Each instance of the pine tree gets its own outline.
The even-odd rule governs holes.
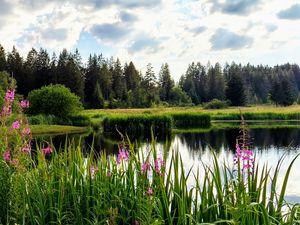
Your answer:
[[[4,71],[8,68],[5,67],[7,67],[6,62],[7,64],[6,60],[6,56],[5,51],[2,45],[0,43],[0,72],[3,71]]]
[[[171,77],[168,64],[166,63],[162,65],[159,76],[160,95],[161,100],[164,101],[169,101],[170,99],[170,93],[172,89],[174,86],[174,82]]]
[[[104,108],[104,101],[103,96],[101,91],[100,86],[98,82],[97,81],[95,87],[94,92],[91,99],[91,103],[90,107],[96,109]]]
[[[240,76],[240,75],[233,73],[235,74],[231,74],[231,77],[227,84],[226,95],[227,99],[231,101],[231,105],[234,106],[242,106],[246,104],[246,98],[244,86],[243,82]]]

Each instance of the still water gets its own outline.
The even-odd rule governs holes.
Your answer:
[[[203,163],[210,165],[212,162],[212,150],[216,153],[219,162],[227,161],[229,165],[233,165],[233,157],[235,149],[236,138],[239,134],[239,128],[219,128],[215,125],[214,129],[208,130],[207,132],[203,131],[178,132],[169,136],[167,141],[157,141],[156,145],[159,151],[167,150],[168,151],[175,150],[180,152],[186,172],[193,166],[194,173]],[[249,129],[252,149],[256,155],[256,159],[262,167],[266,162],[270,168],[275,168],[278,161],[283,154],[287,155],[282,165],[281,172],[278,179],[278,189],[283,181],[285,172],[290,162],[300,151],[300,127],[294,128],[257,128]],[[286,193],[286,200],[291,203],[300,202],[300,158],[296,160],[291,172]],[[94,147],[97,151],[104,150],[110,154],[116,154],[118,151],[118,144],[122,141],[116,137],[112,140],[101,135],[96,135],[94,138]],[[49,137],[35,137],[39,141],[51,138],[53,143],[56,147],[63,146],[66,139],[66,135]],[[93,134],[81,136],[81,143],[84,151],[88,151],[93,141]],[[151,140],[139,140],[134,143],[139,148],[145,150],[151,148]],[[67,136],[72,139],[78,140],[80,136]]]

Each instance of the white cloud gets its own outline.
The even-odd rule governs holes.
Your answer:
[[[300,56],[293,50],[300,46],[300,30],[295,28],[300,25],[300,20],[284,20],[277,17],[283,9],[289,9],[299,1],[295,0],[258,0],[254,2],[237,0],[234,5],[226,0],[205,0],[201,1],[189,0],[162,0],[140,1],[136,0],[124,1],[98,1],[92,0],[82,1],[76,0],[72,1],[60,0],[49,1],[43,0],[0,0],[1,7],[0,12],[0,28],[1,43],[7,49],[11,49],[14,44],[24,54],[32,47],[43,47],[53,50],[59,51],[63,48],[73,49],[79,39],[81,32],[90,32],[100,43],[116,49],[117,54],[113,57],[119,57],[123,62],[132,60],[138,68],[144,69],[149,61],[153,63],[157,73],[162,63],[168,62],[172,73],[176,80],[184,73],[188,64],[193,61],[199,61],[205,64],[208,60],[214,63],[218,61],[222,63],[234,61],[245,63],[251,63],[274,64],[289,61],[295,62],[300,61]],[[217,35],[221,28],[239,37],[246,37],[251,39],[251,45],[241,45],[233,50],[229,48],[223,49],[214,48],[211,42],[214,35],[218,45],[224,40]],[[218,10],[213,10],[217,4],[223,6]],[[98,46],[91,46],[92,50]]]

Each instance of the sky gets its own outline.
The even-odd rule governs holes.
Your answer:
[[[270,65],[282,64],[287,62],[300,64],[300,0],[71,0],[0,0],[0,43],[7,51],[11,51],[14,45],[24,58],[28,51],[33,47],[37,49],[41,47],[46,48],[51,54],[54,50],[57,54],[65,48],[73,52],[77,47],[85,63],[90,53],[101,54],[108,58],[112,57],[120,59],[122,63],[133,61],[137,68],[144,72],[148,63],[152,64],[157,73],[162,64],[167,62],[170,67],[171,74],[177,82],[180,76],[185,73],[188,65],[192,62],[200,62],[205,65],[209,62],[213,64],[218,62],[222,65],[230,62]]]

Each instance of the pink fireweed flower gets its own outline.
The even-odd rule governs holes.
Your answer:
[[[24,109],[29,107],[29,101],[25,100],[21,100],[20,104],[21,108],[23,108]]]
[[[141,171],[142,173],[146,173],[146,172],[151,170],[151,166],[149,162],[144,162],[146,163],[142,163],[141,167]]]
[[[10,161],[11,160],[11,156],[10,151],[9,152],[8,150],[4,152],[3,155],[3,159],[6,161]]]
[[[20,121],[19,120],[15,120],[17,121],[13,122],[11,127],[14,129],[19,129],[20,127]]]
[[[12,113],[12,109],[10,105],[6,106],[4,106],[2,111],[2,115],[5,116],[10,116]]]
[[[95,176],[95,173],[99,171],[98,166],[93,166],[93,164],[90,168],[91,176],[93,180]]]
[[[22,136],[29,136],[31,133],[31,129],[28,127],[24,128],[23,128],[21,132]]]
[[[42,151],[45,156],[51,155],[52,154],[52,150],[51,146],[48,146],[44,148],[43,147]]]
[[[30,145],[26,145],[22,147],[21,150],[23,153],[30,153],[31,151],[31,146]]]
[[[153,195],[153,188],[152,190],[151,186],[149,186],[147,191],[146,194],[150,196]]]
[[[12,103],[14,101],[15,91],[16,90],[7,90],[5,97],[5,100],[10,103]]]
[[[161,175],[162,175],[162,169],[165,164],[164,160],[159,157],[155,160],[154,165],[156,174],[157,173]]]
[[[12,165],[17,166],[19,164],[19,160],[17,159],[13,159],[11,162]]]
[[[237,143],[236,145],[236,151],[234,157],[234,162],[235,166],[239,161],[242,163],[242,171],[249,170],[251,170],[253,168],[254,164],[254,156],[253,151],[246,149],[240,149],[240,147]]]
[[[117,159],[117,163],[120,164],[121,162],[121,160],[126,161],[128,160],[129,152],[127,150],[123,149],[119,150],[119,151]]]

